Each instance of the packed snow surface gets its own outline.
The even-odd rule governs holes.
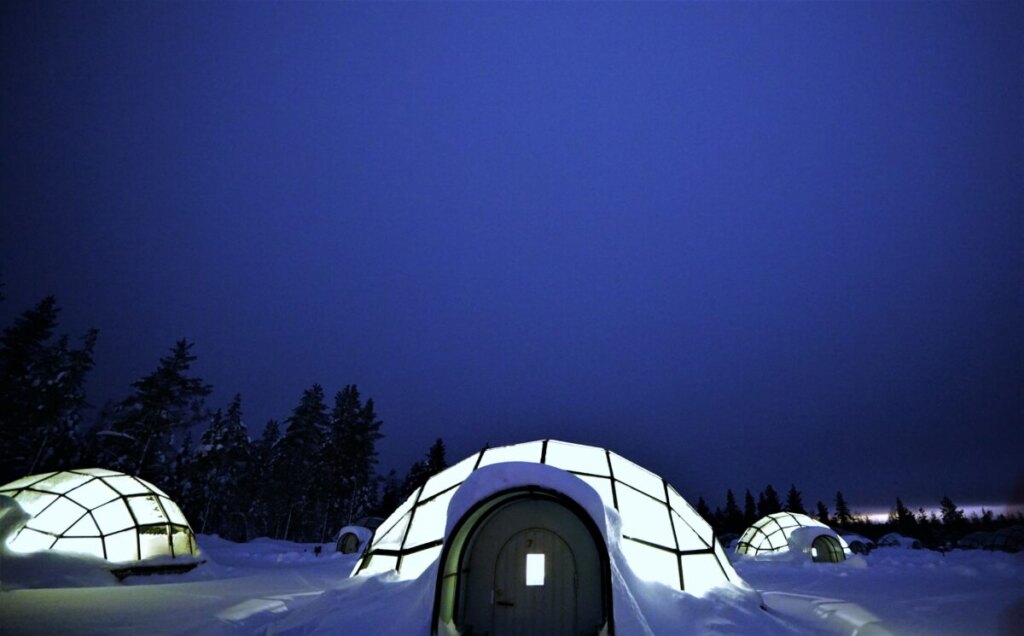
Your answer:
[[[103,570],[103,563],[50,554],[15,555],[0,551],[0,633],[9,634],[323,634],[416,636],[428,634],[436,570],[432,566],[417,579],[400,582],[391,575],[349,578],[356,557],[338,554],[329,545],[318,558],[311,545],[263,539],[237,545],[214,536],[198,537],[206,563],[186,574],[131,577],[121,584]],[[734,557],[740,574],[761,593],[768,610],[753,606],[729,587],[701,598],[637,580],[628,572],[621,573],[631,599],[616,616],[617,632],[623,636],[657,634],[811,634],[980,635],[1009,636],[1022,633],[1024,622],[1024,555],[976,550],[942,553],[881,547],[864,558],[841,564],[776,562]]]

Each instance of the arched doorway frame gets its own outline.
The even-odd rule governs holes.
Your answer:
[[[493,513],[507,505],[520,501],[538,499],[551,500],[561,505],[571,512],[582,522],[594,543],[598,556],[601,575],[601,604],[608,635],[614,636],[615,632],[611,588],[611,572],[607,546],[603,536],[595,522],[581,505],[561,492],[538,486],[521,486],[498,492],[476,503],[460,518],[445,541],[438,563],[438,569],[431,624],[431,636],[438,635],[442,618],[451,619],[459,615],[459,606],[460,589],[466,556],[465,547],[470,544],[473,536]]]
[[[823,534],[816,537],[811,544],[811,549],[817,553],[812,552],[812,561],[819,563],[837,563],[845,560],[845,554],[839,541],[835,538],[827,534]]]

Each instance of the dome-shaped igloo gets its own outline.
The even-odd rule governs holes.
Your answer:
[[[545,440],[482,450],[429,479],[380,525],[370,546],[354,568],[353,576],[396,571],[401,579],[415,578],[436,563],[437,575],[432,624],[433,633],[503,633],[510,624],[524,633],[596,633],[613,627],[614,605],[611,564],[627,565],[637,577],[700,595],[730,582],[750,591],[731,565],[708,523],[663,479],[608,450],[552,440]]]
[[[741,536],[736,548],[737,553],[754,556],[789,551],[793,539],[799,539],[797,547],[809,553],[813,561],[827,563],[841,562],[852,554],[845,540],[826,525],[806,515],[789,512],[778,512],[763,517],[747,528]]]
[[[90,468],[31,475],[0,486],[0,494],[12,498],[29,516],[24,525],[9,538],[8,546],[12,551],[26,553],[46,550],[87,555],[104,559],[112,563],[111,571],[120,576],[138,572],[183,571],[193,568],[201,561],[193,532],[180,509],[162,490],[140,478],[107,469]]]

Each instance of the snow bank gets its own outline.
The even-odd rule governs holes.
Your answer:
[[[109,572],[110,563],[103,559],[82,555],[71,555],[48,551],[21,553],[13,551],[8,547],[9,543],[32,517],[12,498],[0,494],[0,590],[12,590],[16,589],[102,586],[117,585],[117,578]]]

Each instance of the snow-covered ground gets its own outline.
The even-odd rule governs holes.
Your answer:
[[[348,578],[356,558],[329,552],[317,557],[309,545],[263,539],[240,545],[212,536],[202,536],[199,543],[207,562],[189,574],[131,577],[122,584],[98,571],[96,566],[45,553],[19,557],[5,554],[0,566],[0,631],[4,634],[285,634],[407,635],[427,634],[433,594],[432,567],[418,580],[396,582],[386,577]],[[635,616],[618,616],[619,634],[811,634],[980,635],[1007,636],[1024,634],[1024,554],[977,551],[932,552],[881,547],[866,557],[838,565],[734,558],[739,573],[760,592],[769,610],[751,609],[725,592],[700,599],[659,586],[632,582]]]

